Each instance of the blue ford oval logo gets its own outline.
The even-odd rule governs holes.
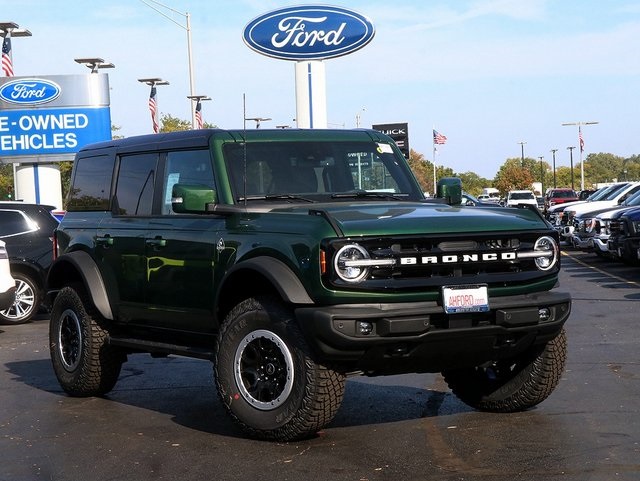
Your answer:
[[[27,105],[41,104],[53,101],[61,94],[61,87],[52,81],[42,79],[30,78],[22,78],[5,83],[0,89],[0,99],[9,103]]]
[[[365,16],[344,8],[329,6],[296,6],[275,10],[262,15],[251,21],[244,29],[243,39],[250,48],[266,56],[289,60],[302,60],[325,59],[349,54],[367,45],[372,39],[375,33],[373,24]]]

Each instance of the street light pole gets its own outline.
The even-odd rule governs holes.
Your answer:
[[[521,141],[517,143],[520,144],[521,148],[521,165],[523,168],[524,164],[524,145],[528,142],[524,141]]]
[[[600,123],[597,121],[580,121],[574,122],[562,123],[562,126],[571,126],[578,125],[578,132],[580,151],[581,180],[581,190],[584,190],[584,168],[583,157],[584,143],[582,135],[581,127],[585,125],[594,125]]]
[[[155,95],[149,96],[149,107],[152,118],[154,133],[159,133],[159,112],[157,100]],[[169,85],[169,82],[164,80],[160,78],[144,78],[142,79],[138,79],[139,82],[144,83],[151,87],[151,93],[154,94],[155,86],[160,85]]]
[[[544,175],[543,162],[544,158],[543,156],[539,156],[540,161],[540,165],[541,185],[541,195],[544,195]]]
[[[261,124],[261,122],[266,121],[273,120],[270,118],[255,117],[253,118],[245,118],[245,122],[247,120],[251,120],[256,122],[256,129],[259,129]]]
[[[556,151],[557,153],[558,149],[552,149],[551,151],[553,159],[553,188],[556,188]]]
[[[201,102],[204,101],[213,100],[209,96],[203,95],[195,95],[191,96],[188,96],[188,98],[196,102],[196,125],[191,127],[194,129],[197,128],[202,128],[203,124],[202,119],[202,115],[198,108],[199,104],[201,108]],[[198,120],[198,112],[200,117]]]
[[[191,17],[190,13],[182,13],[156,0],[139,0],[143,3],[173,23],[187,32],[187,42],[188,64],[189,74],[190,94],[188,97],[191,101],[191,106],[192,128],[196,129],[196,119],[194,99],[195,84],[194,80],[191,29]],[[153,5],[147,2],[150,2],[172,12],[185,17],[186,21],[185,26],[175,20]]]
[[[84,65],[90,69],[92,73],[98,73],[98,70],[104,68],[113,68],[116,66],[112,63],[105,63],[104,59],[95,57],[97,58],[78,58],[74,59],[75,62]]]
[[[16,37],[25,37],[32,36],[31,32],[26,29],[20,29],[18,24],[11,22],[0,22],[0,36],[7,39],[10,47],[10,39]],[[2,61],[2,68],[8,76],[13,76],[13,68],[12,51],[9,49],[8,56],[8,66],[5,62],[4,54]],[[4,41],[3,46],[4,48]]]
[[[573,150],[577,147],[573,146],[567,147],[567,148],[570,152],[570,158],[571,186],[572,190],[575,190],[574,183],[574,178],[573,159]]]

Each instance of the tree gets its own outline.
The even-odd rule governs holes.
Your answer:
[[[526,158],[523,164],[520,158],[511,158],[506,160],[497,173],[493,183],[495,187],[504,195],[510,190],[531,189],[536,177],[532,174],[536,161],[533,159]]]
[[[174,117],[169,114],[163,114],[160,119],[161,126],[160,131],[163,132],[170,132],[192,130],[192,122]],[[205,128],[216,128],[216,125],[205,122],[203,126]]]

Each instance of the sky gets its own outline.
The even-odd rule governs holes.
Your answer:
[[[171,84],[158,87],[159,112],[191,121],[186,12],[191,20],[194,93],[213,98],[202,106],[204,121],[225,128],[242,128],[245,116],[270,118],[261,128],[295,124],[295,62],[265,57],[248,48],[241,39],[244,28],[252,19],[280,7],[307,4],[329,4],[348,8],[368,17],[377,30],[369,45],[349,55],[325,61],[328,125],[337,128],[369,127],[374,124],[408,123],[409,147],[433,161],[432,129],[448,137],[446,143],[437,147],[436,162],[459,173],[470,172],[492,179],[506,159],[524,156],[552,163],[552,149],[556,149],[556,167],[570,165],[568,146],[578,146],[578,127],[562,123],[599,122],[583,126],[584,153],[574,150],[574,164],[590,153],[606,152],[625,157],[640,154],[640,8],[638,0],[409,0],[331,0],[327,2],[252,0],[164,0],[155,6],[169,18],[150,8],[151,0],[0,0],[1,21],[11,21],[31,31],[32,37],[12,39],[15,76],[89,74],[89,70],[73,59],[99,56],[116,67],[100,71],[109,75],[112,123],[124,137],[153,132],[147,104],[150,88],[136,80],[158,76]]]

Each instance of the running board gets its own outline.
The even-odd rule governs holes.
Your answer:
[[[172,354],[187,357],[213,361],[214,357],[213,351],[207,349],[189,346],[161,342],[141,339],[113,336],[108,337],[109,344],[115,346],[136,351],[145,352],[154,355],[160,354],[167,355]]]

